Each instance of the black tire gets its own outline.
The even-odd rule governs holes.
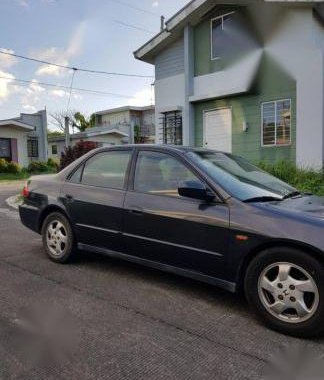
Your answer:
[[[69,220],[62,213],[58,212],[53,212],[46,217],[43,223],[42,228],[42,239],[44,248],[46,253],[51,260],[57,263],[61,263],[62,264],[72,260],[76,250],[75,238]],[[64,227],[59,231],[62,236],[64,236],[64,231],[66,236],[66,243],[62,242],[60,245],[60,241],[56,242],[61,248],[62,252],[53,254],[54,246],[51,247],[48,241],[48,237],[51,235],[49,231],[49,227],[54,225],[59,222]],[[55,225],[58,226],[58,224]]]
[[[258,254],[252,261],[248,267],[245,277],[245,295],[252,309],[260,320],[264,322],[269,327],[281,333],[302,338],[309,338],[324,334],[324,267],[321,262],[309,254],[297,249],[286,247],[270,248]],[[280,319],[280,316],[274,316],[270,310],[266,306],[262,300],[262,289],[260,296],[259,287],[259,279],[263,278],[264,271],[272,265],[278,263],[289,263],[301,268],[310,275],[317,288],[317,302],[314,302],[313,312],[308,319],[293,323]],[[280,283],[277,287],[282,286]]]

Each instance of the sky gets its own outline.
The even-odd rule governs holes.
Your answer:
[[[135,60],[132,53],[160,31],[160,14],[168,19],[189,1],[187,0],[0,0],[0,50],[64,65],[104,71],[154,76],[154,66]],[[46,107],[48,114],[67,110],[69,99],[69,90],[46,86],[41,83],[49,83],[69,87],[72,79],[72,71],[0,54],[0,119],[16,117],[21,113],[32,113]],[[73,87],[112,93],[117,95],[101,95],[73,90],[69,107],[86,115],[105,109],[127,105],[139,106],[151,104],[154,97],[153,78],[124,77],[85,73],[77,71],[74,77]],[[32,83],[21,83],[14,79],[32,81]],[[50,129],[55,129],[48,116]]]

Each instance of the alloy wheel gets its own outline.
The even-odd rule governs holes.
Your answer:
[[[315,313],[319,305],[319,293],[318,288],[314,279],[306,270],[294,264],[285,262],[279,262],[270,265],[264,269],[259,278],[258,285],[258,293],[263,305],[270,314],[282,321],[290,323],[300,323],[309,320]]]
[[[68,241],[68,237],[66,229],[62,222],[59,221],[59,220],[55,220],[50,222],[47,228],[46,235],[46,240],[49,251],[50,250],[51,254],[57,257],[59,257],[63,256],[66,250],[67,245]]]

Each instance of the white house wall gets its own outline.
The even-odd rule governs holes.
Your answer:
[[[173,111],[179,109],[183,109],[185,104],[185,73],[177,75],[170,77],[161,79],[155,81],[155,93],[156,109],[155,113],[156,139],[156,144],[163,144],[163,137],[160,132],[160,120],[162,112]]]
[[[287,11],[285,16],[277,33],[266,47],[271,56],[278,62],[295,78],[297,85],[297,113],[296,118],[297,122],[296,129],[296,160],[298,165],[308,167],[322,167],[323,161],[323,129],[324,95],[323,70],[324,66],[323,61],[323,46],[318,45],[318,41],[323,41],[324,35],[323,28],[319,26],[318,22],[314,16],[311,9],[301,8]]]
[[[114,125],[122,123],[129,123],[130,121],[130,115],[129,111],[124,111],[120,112],[113,113],[109,114],[106,114],[102,115],[102,124]]]
[[[17,140],[18,160],[19,165],[23,167],[27,167],[29,163],[28,155],[27,150],[27,133],[11,127],[1,127],[0,130],[0,138],[6,138],[15,139]]]

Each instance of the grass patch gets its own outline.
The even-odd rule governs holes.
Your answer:
[[[32,176],[37,175],[49,174],[53,174],[57,172],[54,169],[46,172],[35,172],[31,173],[26,170],[23,170],[18,173],[0,173],[0,183],[2,182],[13,181],[22,180],[26,180]]]
[[[289,184],[297,189],[302,192],[311,193],[322,196],[324,193],[324,174],[323,170],[317,170],[305,168],[297,168],[294,164],[285,161],[281,161],[275,164],[269,164],[262,162],[258,163],[257,166]]]

